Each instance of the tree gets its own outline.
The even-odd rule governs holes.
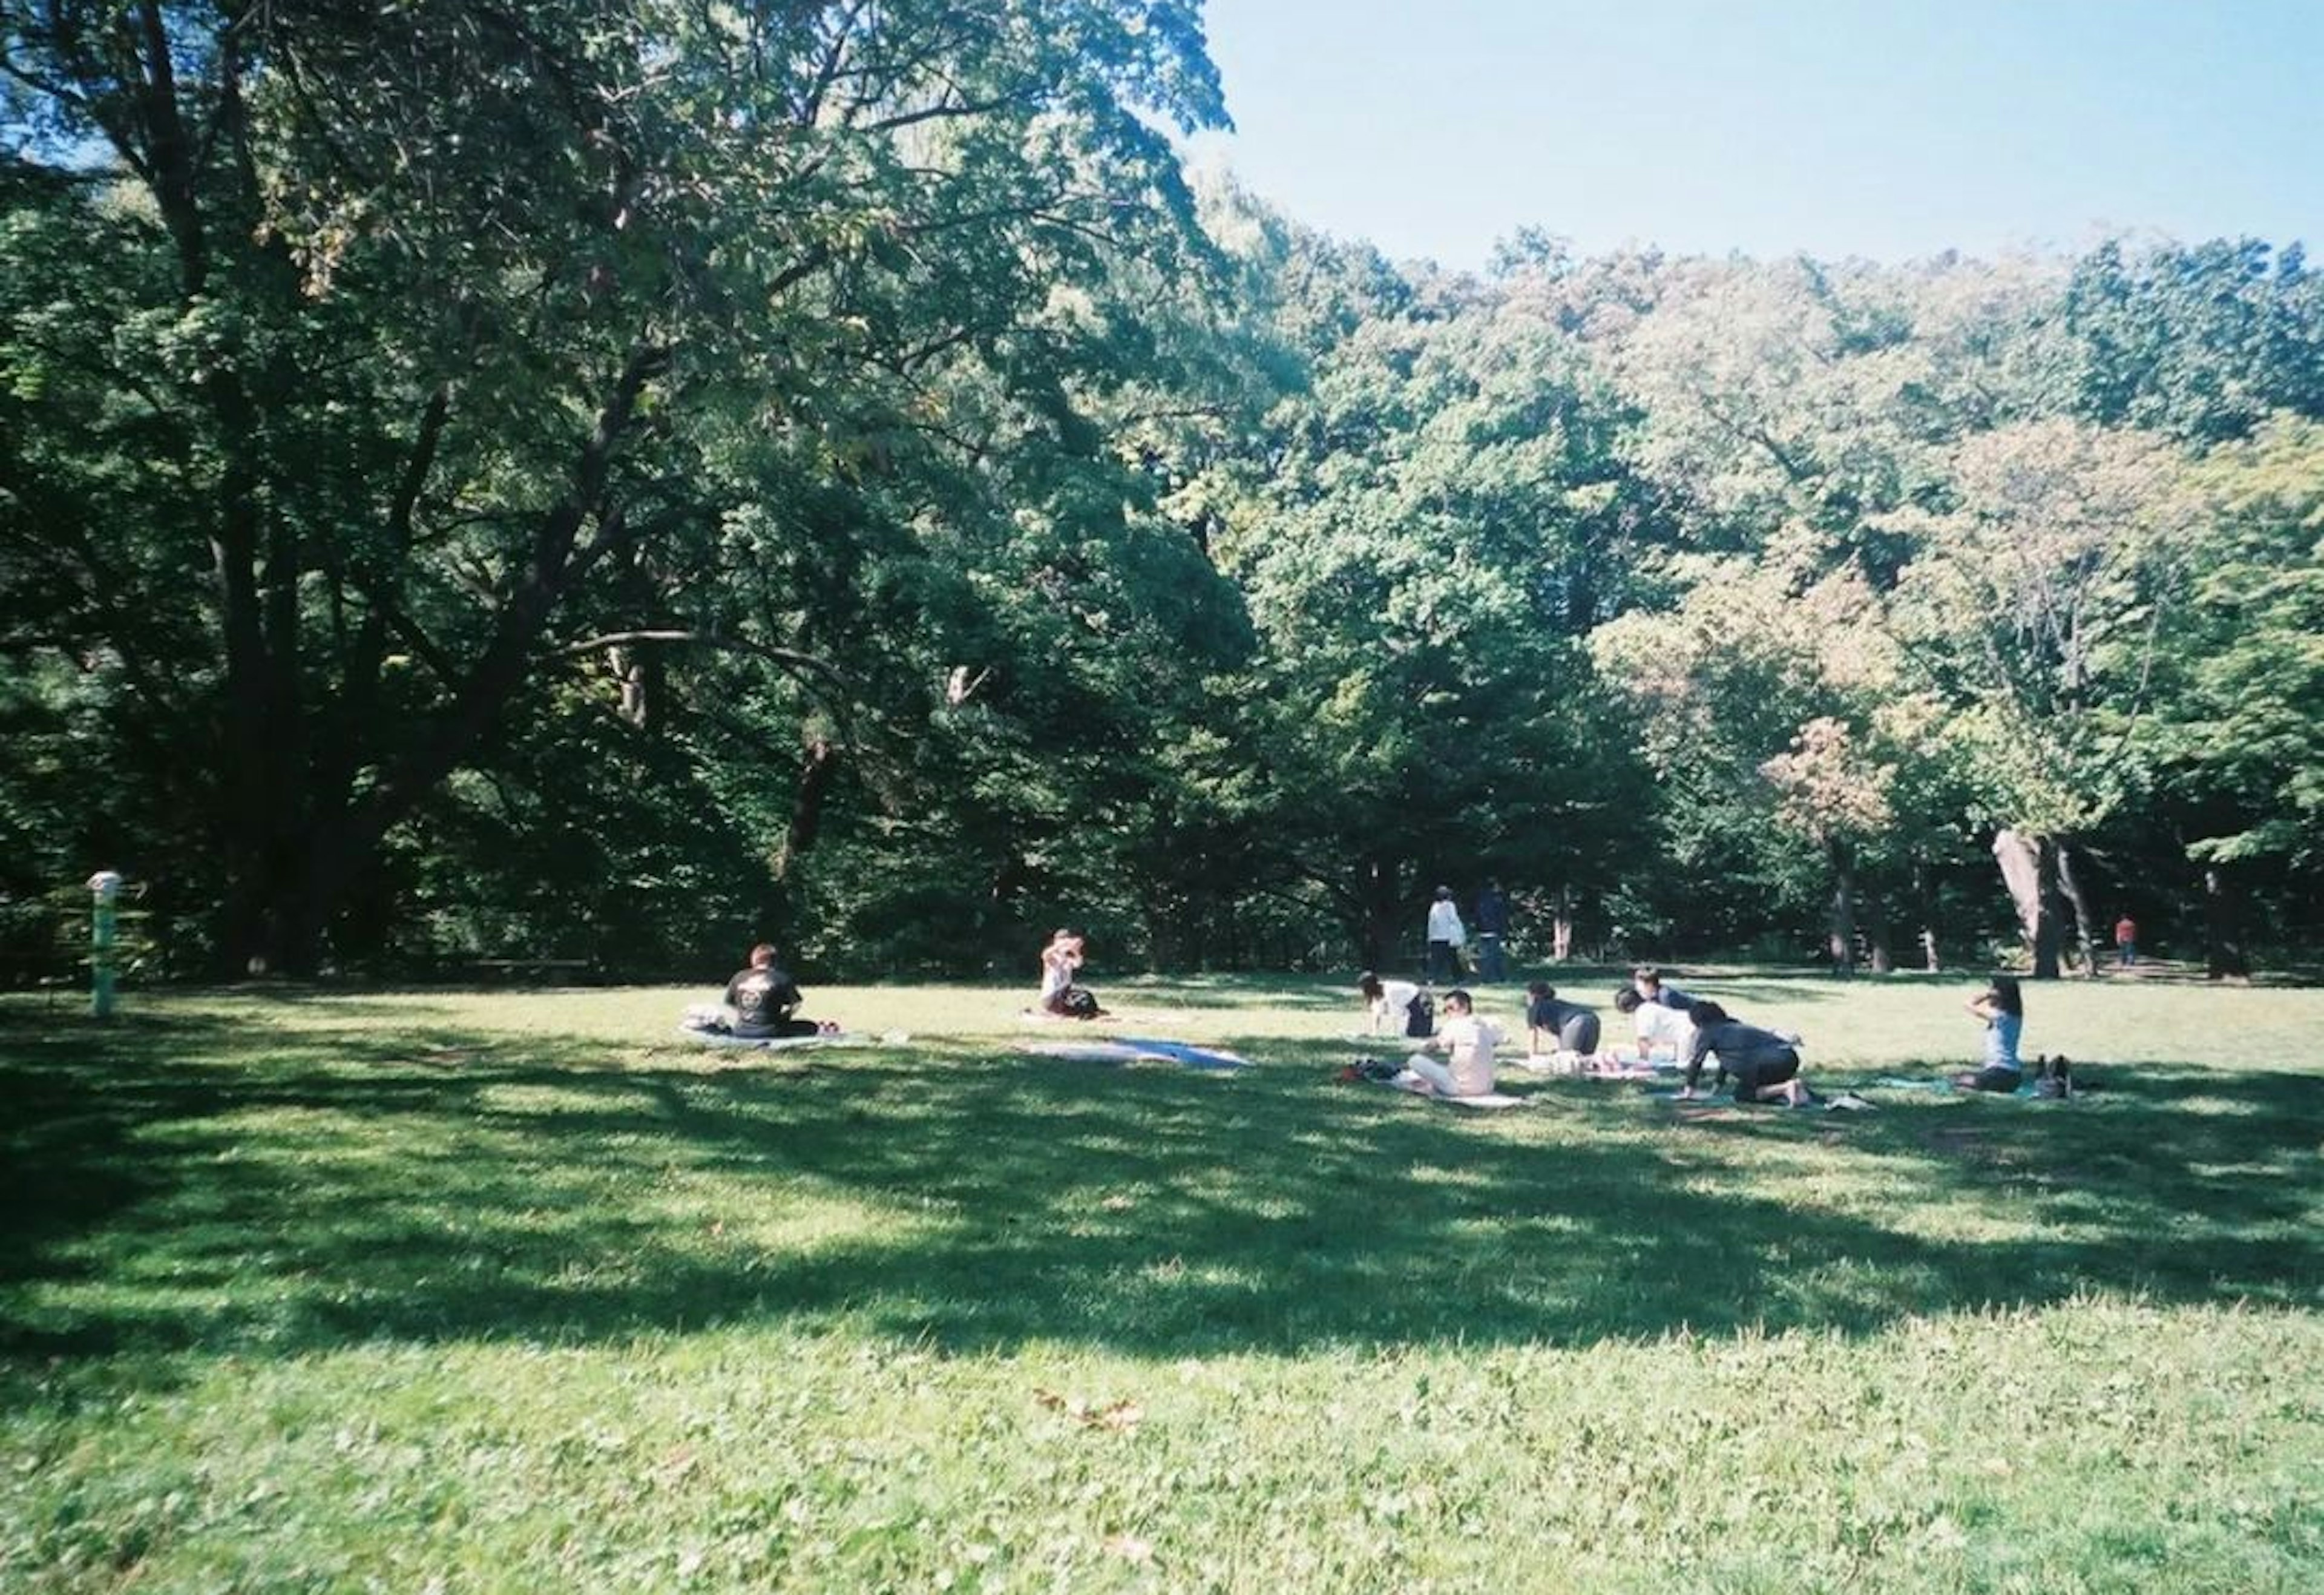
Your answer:
[[[1169,0],[700,7],[641,0],[570,0],[512,10],[435,0],[394,8],[30,0],[0,7],[0,63],[17,86],[17,158],[78,181],[89,229],[110,205],[135,264],[40,309],[89,379],[157,438],[138,491],[172,502],[121,563],[202,572],[196,609],[172,585],[163,626],[202,632],[204,658],[173,692],[224,871],[223,960],[307,968],[392,833],[490,748],[539,674],[673,631],[734,641],[835,704],[845,695],[796,602],[695,602],[684,580],[723,564],[738,516],[780,538],[821,537],[862,517],[901,535],[964,507],[994,511],[975,479],[1022,432],[1062,439],[1055,459],[1092,456],[1071,387],[1087,348],[1042,317],[1059,288],[1099,281],[1119,257],[1186,258],[1192,207],[1157,118],[1188,127],[1223,119],[1193,8]],[[13,531],[59,575],[93,583],[87,539],[60,546],[20,523]],[[104,512],[60,466],[38,487],[91,526]],[[120,184],[89,181],[101,146]],[[667,626],[679,608],[713,626]]]
[[[1969,437],[1952,453],[1950,484],[1955,506],[1943,513],[1900,515],[1895,524],[1915,534],[1920,546],[1900,585],[1900,624],[1930,687],[1953,708],[1949,733],[1975,770],[1986,817],[2004,830],[2003,854],[2024,837],[2038,869],[2033,889],[2012,878],[2039,978],[2057,975],[2059,944],[2047,900],[2057,887],[2073,899],[2086,969],[2091,969],[2092,917],[2073,872],[2072,846],[2098,832],[2137,789],[2159,622],[2179,594],[2196,513],[2175,451],[2161,440],[2052,419]]]

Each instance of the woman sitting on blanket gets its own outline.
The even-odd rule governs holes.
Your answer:
[[[1715,1054],[1718,1066],[1712,1090],[1731,1075],[1736,1079],[1736,1102],[1777,1102],[1794,1107],[1812,1104],[1817,1099],[1799,1077],[1800,1059],[1793,1043],[1783,1036],[1734,1020],[1717,1002],[1698,1000],[1688,1010],[1694,1034],[1686,1059],[1682,1099],[1693,1099],[1706,1057]]]
[[[2014,977],[1996,976],[1987,990],[1967,1002],[1968,1010],[1986,1023],[1983,1065],[1978,1070],[1955,1074],[1951,1081],[1958,1088],[2006,1093],[2015,1093],[2024,1082],[2024,1071],[2018,1050],[2024,1019],[2020,982]]]
[[[1060,927],[1040,954],[1041,979],[1038,1010],[1058,1017],[1088,1019],[1106,1017],[1093,994],[1074,982],[1076,975],[1085,958],[1085,938],[1080,934]]]
[[[1443,1017],[1435,1036],[1422,1045],[1447,1051],[1448,1062],[1441,1064],[1419,1052],[1406,1060],[1406,1069],[1426,1083],[1438,1096],[1475,1096],[1491,1093],[1495,1086],[1494,1048],[1504,1038],[1500,1028],[1492,1021],[1474,1015],[1471,997],[1465,990],[1454,989],[1443,997]]]
[[[1370,970],[1360,973],[1356,986],[1366,1003],[1371,1034],[1410,1035],[1411,1007],[1419,994],[1419,986],[1406,981],[1384,980]]]
[[[816,1022],[794,1016],[804,998],[790,975],[777,965],[777,948],[762,942],[751,949],[749,967],[732,977],[724,996],[728,1011],[727,1032],[742,1038],[771,1038],[817,1035],[826,1028]]]

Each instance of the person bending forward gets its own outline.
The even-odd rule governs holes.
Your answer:
[[[1734,1020],[1717,1002],[1697,1000],[1689,1011],[1694,1035],[1686,1058],[1683,1098],[1694,1097],[1706,1058],[1715,1056],[1718,1063],[1713,1089],[1731,1075],[1736,1080],[1735,1099],[1738,1102],[1778,1102],[1793,1106],[1803,1105],[1814,1099],[1799,1076],[1800,1062],[1795,1047],[1782,1036]]]

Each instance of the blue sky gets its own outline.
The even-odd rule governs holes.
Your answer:
[[[1196,161],[1224,161],[1250,187],[1305,223],[1377,244],[1393,256],[1480,266],[1495,239],[1527,224],[1569,237],[1586,254],[1637,241],[1677,251],[1910,259],[1950,247],[1983,256],[2015,248],[2077,250],[2109,230],[2195,238],[2245,234],[2324,251],[2324,0],[1208,0],[1207,26],[1238,133],[1195,140]]]

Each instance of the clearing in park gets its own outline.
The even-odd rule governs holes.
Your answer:
[[[2044,985],[2026,1046],[2073,1051],[2084,1089],[2062,1103],[1881,1087],[1962,1063],[1957,980],[1846,984],[1731,969],[1689,982],[1801,1029],[1819,1083],[1859,1085],[1873,1108],[1855,1113],[1679,1108],[1643,1083],[1506,1076],[1524,1111],[1474,1114],[1336,1077],[1357,1051],[1344,989],[1281,979],[1126,982],[1108,991],[1122,1035],[1168,1037],[1250,1059],[1240,1070],[1036,1056],[1014,991],[972,986],[818,992],[866,1043],[740,1053],[674,1037],[678,991],[136,996],[110,1026],[21,998],[0,1000],[9,1227],[0,1287],[0,1584],[13,1590],[2307,1590],[2324,1562],[2323,991]]]

